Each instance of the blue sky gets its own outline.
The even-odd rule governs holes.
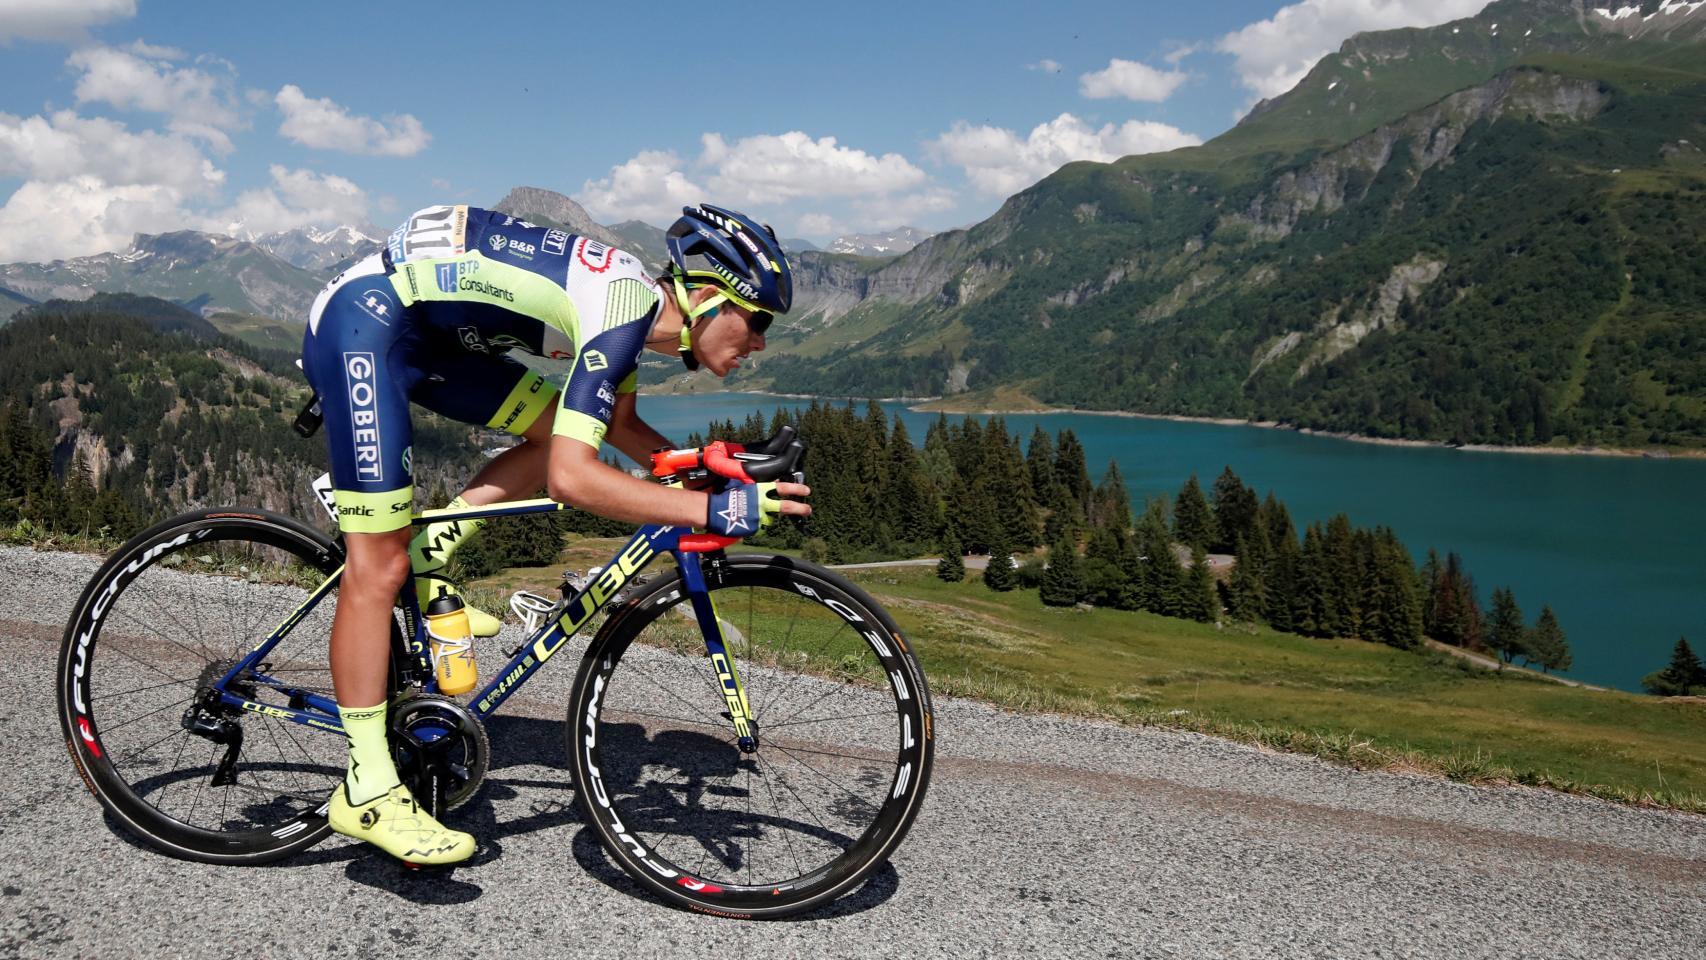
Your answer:
[[[389,227],[410,210],[438,201],[493,204],[513,185],[541,186],[573,196],[605,223],[637,218],[664,225],[683,202],[704,199],[747,210],[789,234],[815,239],[906,224],[936,230],[973,223],[1064,162],[1162,150],[1213,138],[1260,97],[1279,94],[1354,31],[1436,23],[1474,13],[1482,0],[1246,0],[1200,3],[1075,0],[1039,3],[657,4],[641,15],[629,4],[252,4],[139,0],[0,1],[0,262],[55,259],[126,247],[132,234],[184,228],[240,233],[349,222]]]

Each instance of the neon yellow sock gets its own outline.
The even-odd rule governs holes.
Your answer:
[[[349,742],[349,759],[345,781],[347,800],[354,805],[360,805],[386,793],[400,783],[388,746],[387,727],[387,704],[383,702],[376,706],[360,708],[346,708],[340,705],[338,709]]]
[[[448,564],[451,556],[458,547],[485,525],[486,519],[434,521],[423,526],[411,540],[409,550],[413,572],[418,577],[424,574],[440,573]],[[447,509],[463,509],[471,506],[459,494],[447,504]],[[423,606],[427,598],[423,596]]]

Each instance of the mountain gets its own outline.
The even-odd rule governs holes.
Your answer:
[[[803,309],[775,329],[779,349],[742,373],[742,385],[791,392],[926,396],[970,392],[972,404],[995,393],[1087,408],[1264,420],[1385,437],[1513,444],[1706,445],[1706,229],[1706,4],[1653,3],[1595,12],[1572,0],[1500,0],[1476,16],[1433,28],[1358,35],[1320,63],[1294,90],[1261,106],[1234,129],[1202,146],[1104,163],[1074,162],[1010,199],[984,223],[934,236],[891,261],[800,257]]]
[[[0,324],[2,324],[20,310],[35,304],[36,301],[17,292],[0,286]]]
[[[930,236],[929,232],[903,226],[883,233],[849,235],[836,238],[825,248],[826,252],[871,257],[897,256],[908,251]]]
[[[167,299],[203,314],[225,311],[266,315],[298,323],[305,317],[324,280],[283,260],[255,243],[191,231],[154,235],[138,234],[128,250],[42,264],[20,263],[0,265],[0,285],[32,299],[85,299],[98,291],[137,293]]]
[[[532,187],[518,187],[511,190],[500,200],[490,208],[535,223],[561,228],[578,235],[586,236],[612,246],[620,246],[621,237],[609,229],[593,220],[579,204],[564,195],[547,189]]]
[[[349,226],[341,226],[324,231],[309,227],[263,235],[253,240],[256,245],[297,268],[330,277],[345,265],[370,255],[380,249],[382,238],[376,235],[377,231]]]
[[[628,220],[608,228],[618,239],[618,247],[639,257],[649,265],[661,268],[668,258],[665,231],[641,220]]]
[[[1284,95],[1257,104],[1235,128],[1209,144],[1209,155],[1338,144],[1423,107],[1452,92],[1482,83],[1506,69],[1547,55],[1699,71],[1699,43],[1706,38],[1706,18],[1698,3],[1654,0],[1611,8],[1592,8],[1578,0],[1498,0],[1476,16],[1434,27],[1358,34],[1316,64],[1305,78]]]
[[[0,330],[0,420],[6,422],[10,470],[0,477],[0,516],[15,520],[18,509],[51,527],[81,528],[55,520],[80,497],[104,497],[98,523],[122,538],[153,519],[198,506],[241,503],[288,511],[313,523],[324,517],[308,482],[325,469],[326,444],[321,436],[302,440],[290,426],[309,393],[290,352],[258,350],[221,333],[198,314],[156,297],[102,293],[81,301],[54,300],[25,310]],[[416,482],[424,494],[477,470],[483,461],[475,431],[418,410],[415,419]]]

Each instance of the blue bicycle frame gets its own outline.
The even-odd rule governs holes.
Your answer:
[[[753,749],[750,705],[727,647],[705,581],[698,555],[733,543],[732,538],[717,537],[670,526],[645,525],[636,532],[597,577],[567,601],[562,613],[536,629],[511,659],[471,701],[472,711],[483,719],[494,711],[601,610],[646,566],[664,552],[673,556],[704,638],[740,748]],[[339,567],[287,618],[215,684],[223,704],[329,731],[343,732],[335,700],[322,694],[299,688],[263,672],[267,656],[337,585],[345,568]],[[402,648],[393,650],[409,683],[426,692],[437,692],[436,676],[430,662],[425,622],[410,577],[402,591],[405,626]],[[448,519],[474,519],[551,512],[567,508],[547,498],[461,509],[429,511],[413,516],[413,526]],[[231,690],[240,677],[242,683],[264,686],[289,696],[288,708],[259,703]]]

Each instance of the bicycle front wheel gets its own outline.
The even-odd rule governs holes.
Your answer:
[[[295,723],[268,709],[303,706],[303,696],[333,698],[327,651],[336,593],[324,595],[312,609],[301,609],[313,590],[343,563],[342,551],[325,536],[285,516],[250,510],[203,510],[166,521],[131,539],[102,566],[85,590],[67,627],[59,664],[59,710],[69,749],[89,788],[118,822],[159,851],[212,863],[261,863],[313,846],[330,831],[323,812],[331,791],[343,774],[347,744],[340,734]],[[211,687],[293,614],[302,616],[260,666],[236,677],[228,688],[249,702],[246,709],[209,705]]]
[[[667,901],[699,911],[746,918],[777,917],[809,909],[849,892],[885,862],[916,817],[929,780],[933,750],[932,712],[924,677],[893,621],[865,592],[826,570],[784,556],[736,555],[704,567],[722,633],[756,718],[756,750],[740,749],[720,680],[677,572],[652,583],[611,618],[590,645],[575,683],[568,725],[569,750],[581,807],[609,853],[635,879]]]

